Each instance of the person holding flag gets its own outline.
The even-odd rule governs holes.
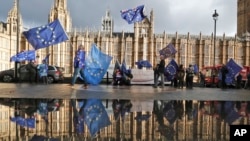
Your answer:
[[[44,61],[43,59],[42,64],[38,65],[37,70],[38,68],[39,75],[41,79],[42,77],[43,83],[44,84],[48,84],[48,77],[47,79],[48,71],[48,64],[47,64],[45,59]]]
[[[75,86],[74,85],[79,74],[80,74],[80,75],[84,82],[84,88],[87,88],[87,84],[85,80],[84,79],[84,71],[83,71],[85,64],[84,65],[85,61],[85,50],[83,46],[81,44],[78,49],[75,53],[74,62],[74,71],[73,76],[71,82],[71,86]]]
[[[161,88],[164,88],[164,81],[165,81],[164,77],[165,63],[165,59],[163,55],[160,55],[160,61],[158,67],[158,74],[160,74],[156,76],[158,77],[154,80],[158,80],[159,76],[161,79]],[[158,82],[159,81],[155,81],[155,83],[153,87],[156,88],[157,88]]]

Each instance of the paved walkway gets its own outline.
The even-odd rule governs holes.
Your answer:
[[[91,86],[87,89],[82,88],[82,85],[78,84],[72,87],[67,84],[52,84],[48,85],[38,84],[24,84],[4,83],[0,83],[0,98],[56,98],[67,99],[78,98],[82,99],[89,98],[112,99],[127,99],[146,100],[150,99],[159,100],[221,100],[244,101],[250,101],[250,90],[240,89],[228,89],[224,90],[217,88],[203,88],[195,87],[192,89],[176,89],[167,85],[163,88],[154,88],[148,85],[143,85],[121,86],[103,85]]]

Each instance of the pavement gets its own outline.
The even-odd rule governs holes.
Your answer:
[[[114,99],[149,100],[203,100],[211,100],[234,101],[250,101],[250,90],[242,89],[234,89],[232,88],[223,90],[219,88],[205,88],[195,87],[192,89],[185,89],[187,88],[180,89],[174,88],[170,86],[166,86],[163,88],[154,88],[149,85],[142,85],[120,86],[114,86],[110,84],[90,85],[86,90],[82,84],[77,84],[73,87],[68,84],[64,84],[60,83],[46,85],[44,84],[39,84],[17,83],[0,83],[0,98],[35,98],[33,99],[42,98],[48,98],[71,99],[86,99],[90,98],[109,99]]]

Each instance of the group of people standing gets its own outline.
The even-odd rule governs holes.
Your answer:
[[[45,59],[44,61],[43,59],[42,64],[37,64],[36,65],[35,60],[30,60],[29,63],[28,63],[26,68],[28,72],[29,76],[29,82],[32,84],[39,81],[41,77],[43,84],[48,84],[48,77],[47,79],[48,73],[48,65]],[[22,80],[22,75],[21,78]]]
[[[186,82],[186,88],[192,89],[193,87],[193,78],[195,74],[193,65],[190,64],[188,68],[186,70],[182,64],[181,63],[178,67],[178,71],[177,69],[176,73],[171,81],[171,85],[174,85],[174,87],[181,88],[185,87],[184,86],[184,82]],[[154,70],[154,83],[153,87],[156,88],[158,87],[159,83],[159,76],[160,78],[160,88],[162,88],[164,87],[165,77],[165,59],[163,55],[161,55],[159,64],[158,64],[153,68]]]

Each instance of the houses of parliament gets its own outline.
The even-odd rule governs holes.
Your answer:
[[[177,32],[173,34],[167,34],[164,30],[162,34],[154,34],[154,20],[155,16],[153,10],[151,10],[149,16],[140,22],[134,23],[134,32],[130,33],[124,32],[113,32],[115,21],[112,17],[108,9],[100,21],[101,30],[97,31],[91,31],[87,29],[84,31],[79,31],[73,28],[72,27],[72,20],[67,9],[67,0],[54,0],[54,4],[49,13],[48,23],[53,21],[58,18],[69,36],[69,40],[59,44],[46,48],[37,50],[36,53],[38,63],[50,52],[49,64],[60,66],[65,68],[65,74],[72,74],[73,70],[73,55],[78,46],[83,44],[87,52],[90,51],[91,46],[94,42],[99,47],[101,51],[113,57],[112,64],[117,60],[121,63],[123,59],[126,59],[126,64],[132,68],[136,68],[135,62],[139,60],[147,60],[154,66],[159,60],[159,51],[171,42],[175,46],[177,53],[171,58],[174,58],[178,64],[182,64],[186,67],[190,64],[196,64],[200,67],[216,64],[225,64],[231,57],[239,64],[243,66],[245,65],[250,66],[250,0],[237,0],[237,34],[233,37],[228,37],[225,35],[214,38],[213,33],[210,35],[192,35],[189,33],[182,35]],[[0,71],[14,67],[14,63],[10,61],[10,57],[22,50],[32,50],[33,48],[22,34],[25,29],[22,22],[21,13],[18,12],[17,1],[15,0],[13,6],[8,13],[6,22],[0,22]],[[16,22],[19,16],[19,23]],[[166,59],[167,64],[170,59]],[[17,25],[20,25],[18,30]]]

